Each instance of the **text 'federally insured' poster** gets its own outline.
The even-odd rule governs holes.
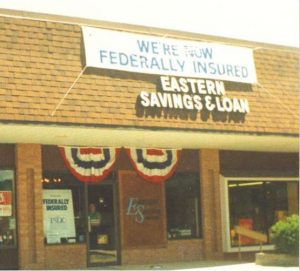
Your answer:
[[[47,239],[47,243],[58,243],[62,242],[62,238],[65,238],[67,240],[71,240],[76,237],[73,206],[72,191],[70,190],[60,190],[43,190],[43,202],[44,224],[44,233]]]

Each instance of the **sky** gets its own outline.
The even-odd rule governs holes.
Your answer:
[[[178,30],[210,35],[216,36],[233,38],[295,47],[299,47],[299,0],[0,0],[0,8],[21,10],[93,19],[105,21],[116,22]]]

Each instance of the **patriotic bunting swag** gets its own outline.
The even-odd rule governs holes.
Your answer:
[[[160,183],[168,179],[174,172],[178,162],[180,150],[162,149],[145,149],[125,148],[127,154],[133,166],[139,175],[146,180],[155,183]]]
[[[119,148],[103,148],[99,147],[95,148],[87,147],[59,147],[62,156],[67,166],[73,175],[81,181],[86,182],[96,182],[101,181],[110,173],[118,155],[120,150]]]

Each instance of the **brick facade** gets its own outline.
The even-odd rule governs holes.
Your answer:
[[[197,132],[237,135],[250,135],[254,137],[269,135],[276,137],[297,138],[299,133],[298,100],[299,77],[298,72],[299,58],[297,49],[285,47],[157,29],[128,26],[76,19],[72,20],[60,17],[44,18],[31,16],[15,17],[5,15],[0,15],[0,122],[11,124],[29,124],[35,127],[42,124],[48,129],[54,126],[66,128],[65,134],[73,131],[70,127],[91,127],[101,132],[106,128],[121,128],[127,131],[157,131],[160,137],[159,131],[175,131],[180,138],[182,130],[192,135]],[[207,119],[199,114],[194,118],[172,112],[146,113],[137,106],[137,98],[141,90],[156,92],[159,76],[101,69],[86,68],[56,113],[52,114],[56,106],[84,67],[84,58],[81,25],[87,24],[96,27],[154,35],[167,35],[172,38],[211,42],[253,48],[258,84],[249,85],[225,82],[225,87],[230,96],[249,99],[250,113],[241,120],[209,116]],[[298,172],[298,163],[281,163],[281,159],[286,155],[292,160],[296,157],[285,154],[240,153],[231,153],[225,147],[223,152],[217,149],[190,150],[183,152],[182,162],[177,171],[199,170],[202,229],[202,238],[189,240],[169,240],[164,248],[121,249],[121,264],[148,264],[152,263],[226,258],[222,248],[221,204],[219,176],[222,170],[220,160],[223,160],[223,170],[227,172],[252,169],[253,158],[246,163],[239,157],[261,157],[259,161],[270,161],[270,156],[274,161],[265,163],[263,170],[272,170],[275,165],[282,164],[277,174],[286,173],[291,169]],[[58,150],[51,146],[42,147],[40,144],[58,145],[53,140],[46,143],[41,137],[34,141],[27,137],[22,144],[0,136],[1,143],[15,143],[15,152],[10,160],[15,160],[17,225],[19,264],[19,269],[75,269],[87,267],[87,244],[45,245],[43,232],[42,177],[43,170],[66,170],[62,159],[58,157]],[[116,164],[116,171],[132,169],[124,153]],[[7,166],[3,152],[0,160],[1,166]],[[154,146],[157,142],[143,142]],[[257,161],[254,167],[261,171]],[[74,144],[67,139],[64,144]],[[195,134],[195,141],[201,139]],[[236,164],[230,161],[234,157]],[[118,143],[119,137],[113,138]]]
[[[18,238],[19,250],[19,267],[22,269],[45,269],[45,256],[44,247],[42,201],[42,185],[41,181],[42,177],[41,154],[41,146],[32,144],[16,144],[16,170],[17,182],[16,180],[17,212]]]
[[[87,250],[86,245],[48,246],[44,246],[42,191],[42,165],[41,146],[32,144],[16,144],[16,165],[17,179],[16,183],[17,191],[17,217],[18,233],[19,269],[72,269],[85,268],[87,264]]]
[[[66,245],[55,245],[45,246],[45,270],[58,269],[86,269],[87,265],[87,246],[84,244],[70,244]]]
[[[203,238],[191,240],[183,240],[167,241],[167,248],[145,249],[130,249],[122,251],[122,264],[147,264],[163,262],[188,261],[207,259],[223,259],[221,229],[221,211],[219,185],[219,175],[220,171],[219,150],[200,150],[199,153],[200,189],[201,210],[202,218],[202,224]]]
[[[87,244],[44,245],[42,202],[42,187],[41,183],[42,173],[42,167],[41,146],[32,144],[18,144],[15,146],[16,174],[17,178],[16,182],[18,239],[19,265],[20,269],[83,269],[87,267]],[[248,155],[242,153],[221,153],[223,160],[220,164],[220,150],[203,149],[198,151],[199,158],[200,189],[202,228],[202,238],[187,240],[168,240],[165,247],[134,249],[121,248],[121,264],[125,265],[136,264],[149,264],[180,261],[190,261],[206,259],[222,259],[235,258],[235,253],[223,254],[222,243],[220,188],[219,177],[222,165],[223,169],[227,169],[231,166],[236,167],[235,163],[230,164],[229,158],[235,159],[238,157]],[[196,151],[190,151],[184,150],[182,160],[179,169],[180,171],[188,169],[193,171],[197,170],[195,163],[198,159],[195,159]],[[51,163],[57,163],[57,168],[62,168],[61,161],[55,152],[56,146],[44,148],[44,152],[49,155],[42,160],[49,158]],[[117,165],[119,169],[130,167],[124,155]],[[273,156],[268,155],[276,164],[278,155],[273,154]],[[264,155],[254,154],[249,155],[256,155],[257,160],[264,159]],[[292,159],[293,155],[286,156],[287,159]]]
[[[160,248],[150,249],[152,248],[144,249],[138,249],[122,250],[122,264],[126,265],[137,264],[152,264],[172,262],[187,261],[197,261],[205,259],[204,254],[204,248],[202,239],[195,239],[193,240],[180,240],[168,241],[166,248]]]
[[[42,210],[41,198],[42,194],[42,189],[41,180],[42,176],[41,153],[41,146],[30,144],[16,144],[17,186],[18,232],[19,242],[19,265],[21,269],[69,269],[86,268],[87,262],[87,248],[85,244],[51,245],[44,245]],[[203,150],[199,151],[201,175],[200,173],[201,185],[201,194],[200,192],[203,229],[203,239],[185,240],[176,240],[168,241],[166,248],[126,249],[122,249],[121,254],[122,264],[150,264],[161,262],[187,261],[222,258],[220,229],[215,222],[220,220],[220,209],[217,190],[219,169],[219,158],[217,150]],[[187,160],[184,160],[181,169]],[[195,164],[192,161],[190,165]]]
[[[220,171],[219,150],[200,150],[199,154],[200,156],[200,181],[201,185],[200,189],[201,191],[202,221],[203,235],[204,249],[205,257],[209,259],[218,259],[222,258],[221,220],[221,215],[220,192],[219,177]]]

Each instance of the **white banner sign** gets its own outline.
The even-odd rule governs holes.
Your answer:
[[[224,80],[237,82],[252,83],[256,83],[256,75],[252,49],[204,42],[199,42],[135,34],[124,32],[87,27],[82,27],[85,50],[86,66],[91,67],[110,69],[151,74],[167,75]]]
[[[44,234],[47,239],[47,243],[60,243],[62,238],[71,238],[70,241],[75,239],[76,235],[75,229],[74,216],[72,194],[71,190],[58,190],[43,190],[43,203],[44,225]]]

